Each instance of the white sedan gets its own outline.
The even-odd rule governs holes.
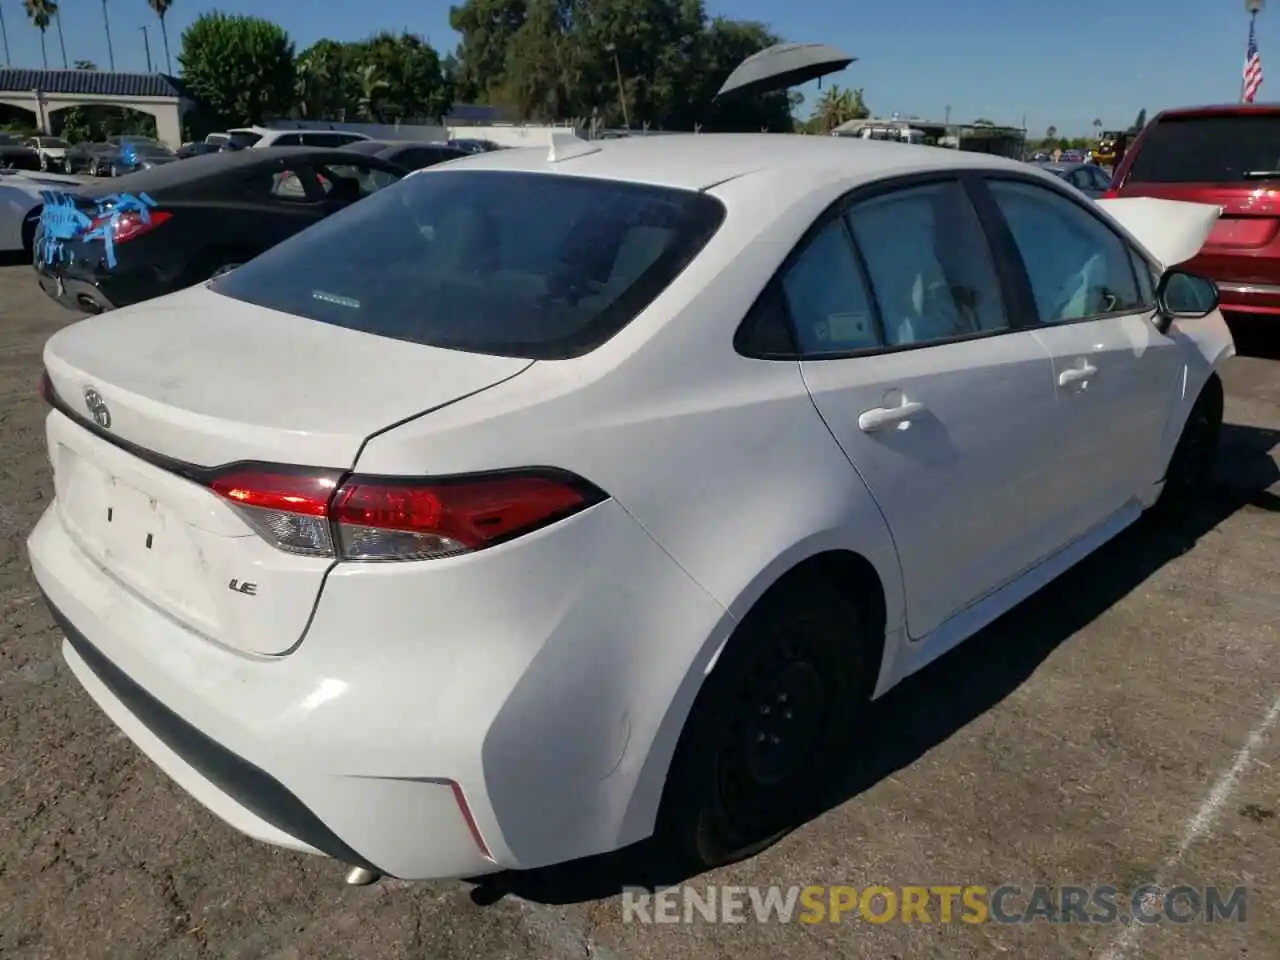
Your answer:
[[[21,251],[30,256],[40,211],[43,205],[42,192],[47,191],[70,191],[84,183],[84,178],[70,175],[0,170],[0,252]]]
[[[414,174],[209,283],[61,329],[45,347],[48,443],[57,494],[28,541],[32,569],[66,637],[62,652],[90,696],[161,769],[228,823],[259,840],[342,860],[357,880],[464,876],[545,865],[619,848],[658,833],[704,865],[740,858],[783,834],[856,744],[857,711],[1155,509],[1171,512],[1193,500],[1213,461],[1224,397],[1215,366],[1234,351],[1212,284],[1173,267],[1197,252],[1219,208],[1155,200],[1090,201],[1048,173],[990,156],[870,141],[770,135],[679,135],[588,143],[557,135],[551,149],[491,152]]]

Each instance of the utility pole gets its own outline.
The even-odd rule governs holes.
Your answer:
[[[606,51],[612,54],[615,67],[620,104],[622,109],[624,124],[629,131],[630,129],[629,116],[622,76],[620,68],[620,62],[617,53],[616,44],[610,43],[605,46]]]
[[[144,25],[139,28],[143,35],[146,54],[147,68],[148,73],[153,72],[152,59],[149,44],[148,26]]]
[[[11,61],[7,31],[4,20],[3,11],[3,7],[0,7],[0,37],[3,41],[4,56],[4,60],[6,67],[11,66]]]
[[[107,0],[102,0],[102,5],[104,20],[104,25],[108,50],[110,70],[114,72],[115,68],[114,56],[107,5]]]

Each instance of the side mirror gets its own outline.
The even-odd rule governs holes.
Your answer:
[[[1214,282],[1198,275],[1178,269],[1172,269],[1165,272],[1158,284],[1155,297],[1162,332],[1166,332],[1175,319],[1202,319],[1219,307],[1219,292]]]

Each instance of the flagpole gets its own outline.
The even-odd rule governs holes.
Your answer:
[[[1245,0],[1245,7],[1246,11],[1250,16],[1250,36],[1256,37],[1255,29],[1256,27],[1256,18],[1263,6],[1264,0]],[[1242,104],[1245,100],[1246,82],[1244,71],[1242,68],[1241,82],[1239,100]]]

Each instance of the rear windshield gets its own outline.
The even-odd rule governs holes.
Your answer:
[[[1127,181],[1134,183],[1237,183],[1280,177],[1280,115],[1228,116],[1169,118],[1158,121],[1145,132],[1128,174]]]
[[[229,134],[229,141],[235,148],[246,148],[251,147],[261,140],[261,135],[251,131],[237,131]]]
[[[721,225],[725,209],[716,199],[696,192],[556,174],[442,169],[413,175],[318,223],[211,283],[215,292],[264,307],[394,339],[471,352],[536,359],[555,359],[584,355],[617,333],[672,282]]]

